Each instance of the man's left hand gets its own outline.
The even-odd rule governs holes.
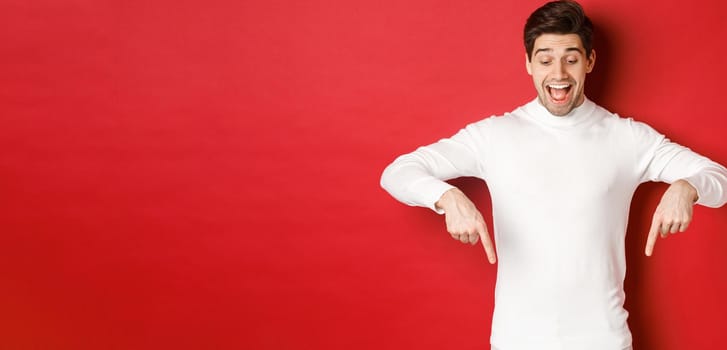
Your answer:
[[[669,186],[656,209],[648,236],[645,253],[647,256],[651,256],[657,239],[659,234],[665,239],[669,233],[684,232],[687,228],[692,220],[693,214],[693,206],[698,197],[696,189],[685,180],[678,180]]]

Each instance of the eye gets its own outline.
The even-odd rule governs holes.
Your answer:
[[[569,64],[575,64],[579,61],[578,60],[573,58],[574,59],[568,59],[565,61]]]
[[[544,60],[546,61],[540,61],[540,64],[543,65],[547,66],[548,65],[552,62],[548,60]]]

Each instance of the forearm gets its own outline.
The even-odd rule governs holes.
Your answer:
[[[393,197],[407,205],[427,207],[441,214],[443,211],[436,207],[435,203],[441,198],[442,194],[453,188],[453,186],[447,183],[442,179],[437,177],[431,166],[429,166],[415,155],[409,154],[398,158],[384,170],[381,179],[381,186]]]
[[[480,162],[482,154],[478,148],[475,134],[479,133],[473,126],[469,126],[461,130],[454,136],[420,148],[410,153],[399,157],[384,170],[381,179],[381,186],[395,198],[407,205],[427,207],[441,214],[443,210],[436,208],[435,204],[445,192],[453,188],[446,180],[464,176],[473,176],[482,177]]]
[[[711,164],[703,166],[699,171],[692,175],[685,178],[685,180],[694,187],[697,193],[698,199],[696,203],[709,207],[720,207],[727,202],[727,169],[720,165],[710,161]]]
[[[683,180],[689,184],[695,189],[697,199],[695,203],[709,207],[719,207],[723,205],[727,202],[727,169],[705,157],[685,148],[685,149],[675,155],[663,171],[662,175],[663,181],[674,184],[679,180]]]
[[[646,158],[650,163],[645,174],[646,180],[667,182],[671,184],[683,179],[696,189],[698,196],[697,204],[712,207],[718,207],[724,205],[727,200],[727,168],[687,148],[664,139],[653,153],[653,157]]]

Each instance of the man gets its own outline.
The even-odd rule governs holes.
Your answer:
[[[427,207],[445,215],[447,229],[454,239],[472,244],[482,240],[489,262],[496,263],[495,250],[482,216],[465,194],[443,181],[462,176],[480,177],[488,183],[493,204],[494,240],[497,244],[499,261],[491,339],[493,349],[505,350],[534,349],[622,350],[631,348],[631,334],[627,326],[623,286],[625,267],[624,241],[631,198],[638,185],[649,180],[671,183],[654,214],[645,253],[651,255],[658,236],[685,231],[691,221],[693,203],[717,208],[727,202],[727,170],[714,162],[670,141],[647,125],[612,114],[584,97],[585,76],[594,68],[596,53],[591,46],[592,24],[578,4],[570,1],[555,1],[538,8],[527,20],[524,32],[527,71],[532,77],[537,94],[536,99],[503,116],[489,118],[467,126],[455,135],[397,158],[383,173],[381,184],[394,197],[407,204]]]

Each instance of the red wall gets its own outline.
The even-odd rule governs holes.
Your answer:
[[[0,344],[15,349],[487,349],[495,273],[480,247],[463,246],[447,237],[442,218],[427,210],[407,208],[378,188],[379,173],[395,156],[454,133],[468,122],[509,111],[535,97],[532,84],[525,72],[521,32],[526,17],[541,1],[194,1],[7,1],[0,9]],[[588,96],[613,111],[645,121],[679,142],[722,163],[727,163],[724,134],[727,129],[724,107],[727,51],[723,1],[593,1],[583,3],[598,27],[596,71],[588,78]],[[689,232],[658,242],[652,259],[642,253],[651,216],[665,185],[646,185],[636,193],[628,236],[627,308],[637,350],[722,349],[727,310],[726,209],[697,208]],[[487,213],[490,207],[481,181],[457,180]]]

